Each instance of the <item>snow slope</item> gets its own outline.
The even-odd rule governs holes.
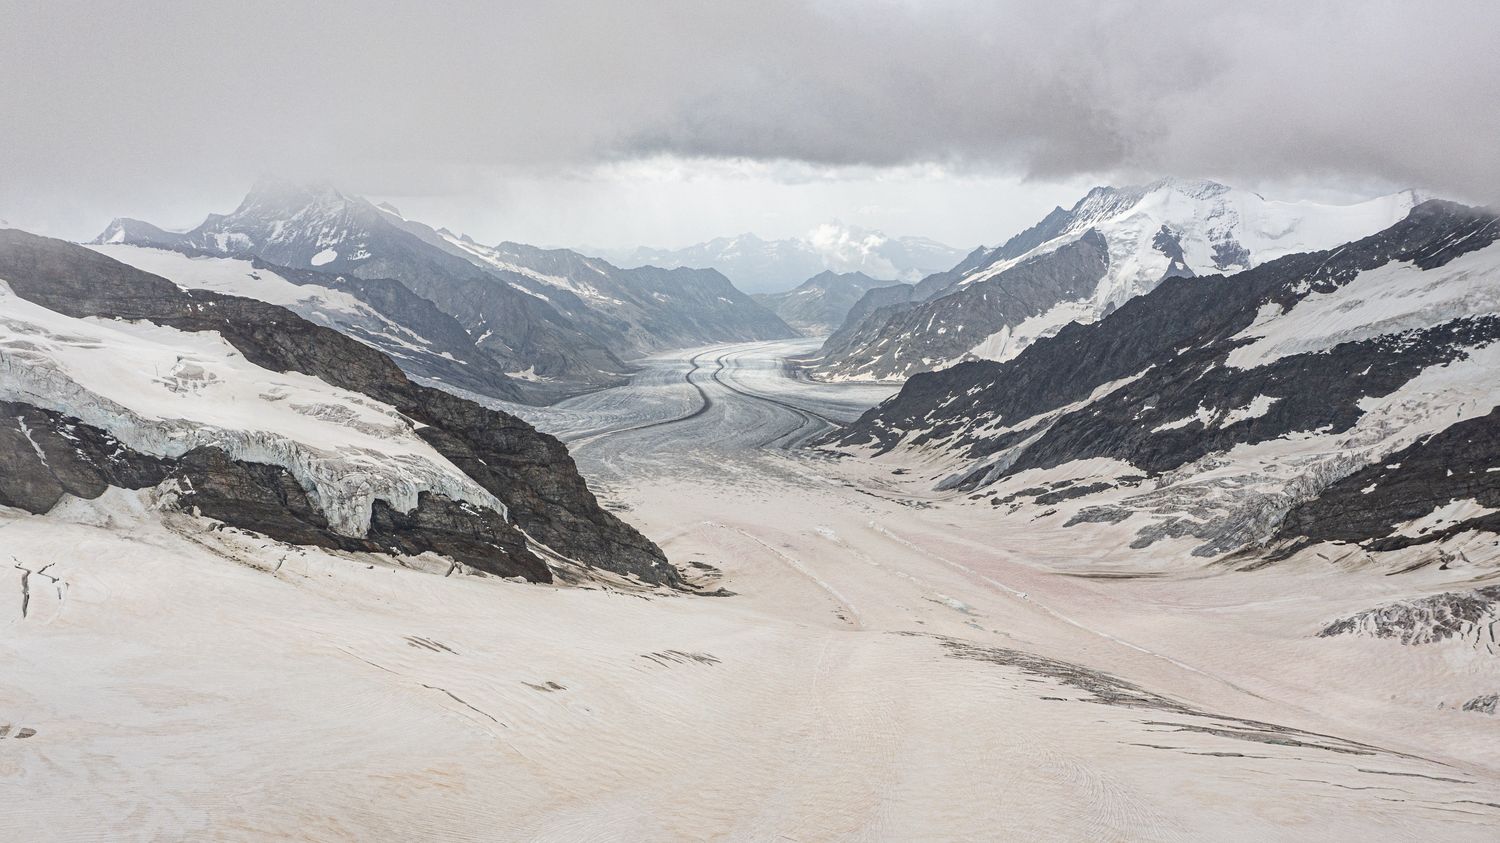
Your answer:
[[[201,289],[245,297],[288,308],[313,323],[329,327],[387,354],[411,375],[452,388],[461,388],[495,398],[524,401],[528,395],[507,376],[520,378],[513,360],[488,354],[459,323],[394,281],[359,279],[349,275],[255,266],[251,260],[176,251],[170,249],[120,244],[95,244],[86,247],[119,261],[170,280],[184,290]]]
[[[1470,589],[1494,558],[1392,578],[1312,565],[1227,576],[1104,578],[1059,575],[1086,562],[1101,568],[1129,548],[1040,521],[1022,530],[956,495],[932,496],[913,477],[862,460],[819,460],[754,446],[798,414],[730,386],[817,408],[867,390],[786,383],[781,355],[717,348],[744,364],[702,384],[715,398],[709,411],[664,428],[652,413],[580,417],[577,430],[614,430],[580,451],[585,469],[618,468],[611,499],[734,596],[700,599],[636,590],[525,587],[494,578],[445,577],[162,519],[134,495],[112,494],[39,517],[0,512],[7,566],[1,570],[0,727],[9,808],[4,826],[20,839],[127,839],[282,838],[302,840],[868,840],[1222,840],[1379,839],[1490,840],[1500,817],[1495,719],[1463,705],[1500,689],[1494,656],[1462,640],[1414,646],[1360,635],[1316,636],[1333,621],[1394,600]],[[647,397],[670,384],[689,401],[693,352],[642,390]],[[632,383],[618,405],[648,409]]]
[[[105,430],[137,452],[174,458],[200,446],[216,446],[238,459],[281,466],[293,474],[326,515],[332,527],[345,535],[362,536],[368,529],[373,502],[379,498],[403,513],[414,509],[419,492],[432,491],[504,514],[504,506],[415,434],[414,422],[387,406],[303,374],[273,372],[250,363],[216,333],[181,331],[148,323],[68,317],[15,296],[7,287],[0,289],[0,398],[58,411]]]
[[[853,348],[826,348],[814,372],[831,379],[894,379],[972,359],[1009,360],[1040,338],[1050,336],[1071,322],[1091,323],[1171,277],[1237,272],[1289,255],[1329,248],[1380,231],[1404,217],[1418,201],[1408,190],[1351,205],[1275,201],[1213,181],[1166,180],[1139,187],[1094,189],[1070,210],[1057,209],[1047,219],[982,257],[970,256],[959,270],[926,280],[927,298],[887,315],[885,325]],[[1096,259],[1078,257],[1090,238],[1102,238],[1104,249]]]
[[[350,293],[315,284],[299,285],[268,269],[256,269],[249,260],[205,255],[190,255],[172,250],[120,244],[88,244],[86,247],[117,260],[172,281],[184,289],[203,289],[250,298],[289,308],[307,318],[327,325],[336,318],[381,318],[370,307]]]
[[[1254,340],[1235,349],[1226,359],[1226,365],[1237,368],[1263,366],[1288,356],[1325,351],[1339,344],[1433,327],[1460,318],[1500,313],[1500,249],[1488,248],[1461,256],[1439,268],[1422,272],[1406,261],[1397,261],[1359,273],[1349,282],[1329,291],[1312,291],[1287,310],[1272,302],[1259,312],[1255,322],[1233,338]]]
[[[1292,256],[1229,277],[1175,278],[1093,324],[1075,325],[1003,362],[975,362],[913,377],[900,394],[834,437],[844,448],[874,448],[926,461],[926,475],[941,488],[970,491],[1005,518],[1058,522],[1080,531],[1128,529],[1144,564],[1184,564],[1334,540],[1375,549],[1407,546],[1413,521],[1479,496],[1469,528],[1492,530],[1485,507],[1500,501],[1500,473],[1491,473],[1500,389],[1500,221],[1487,211],[1430,201],[1384,232],[1323,252]],[[1417,449],[1359,496],[1342,489],[1347,479],[1409,449]],[[1188,555],[1156,552],[1155,546],[1189,540]]]

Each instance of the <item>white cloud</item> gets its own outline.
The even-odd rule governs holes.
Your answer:
[[[591,185],[629,201],[628,208],[658,220],[678,201],[682,212],[719,220],[708,198],[687,199],[674,183],[748,202],[720,234],[766,220],[805,225],[788,201],[834,201],[805,185],[844,183],[842,216],[863,205],[908,209],[934,222],[911,232],[961,241],[991,229],[935,204],[956,195],[934,187],[1005,178],[1035,184],[1204,175],[1253,186],[1301,179],[1342,189],[1410,184],[1466,199],[1500,198],[1500,160],[1489,147],[1500,134],[1500,52],[1493,48],[1500,6],[1491,2],[1277,2],[1233,4],[995,0],[762,0],[756,3],[612,2],[377,4],[340,0],[248,4],[223,0],[146,7],[0,1],[0,126],[0,213],[13,221],[81,236],[121,212],[187,223],[207,205],[225,209],[258,174],[330,179],[367,194],[448,196],[451,215],[499,218],[485,185],[514,180],[508,195],[536,203],[539,217],[593,219]],[[620,217],[616,228],[588,223],[569,239],[686,239],[693,223],[680,220],[642,235],[638,223]]]

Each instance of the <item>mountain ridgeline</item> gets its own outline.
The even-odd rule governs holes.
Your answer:
[[[398,327],[415,352],[393,355],[411,373],[501,399],[545,402],[578,391],[621,383],[631,370],[629,361],[657,350],[685,345],[784,338],[796,332],[712,270],[623,269],[565,250],[545,250],[508,242],[492,247],[403,217],[391,205],[377,205],[329,187],[260,183],[231,214],[212,214],[190,232],[169,232],[137,220],[117,219],[93,241],[99,246],[124,246],[257,261],[296,283],[346,290]],[[369,332],[335,320],[331,325],[365,341]],[[454,360],[445,365],[430,351],[440,345]],[[480,382],[464,366],[486,370]],[[390,287],[393,283],[405,288],[419,302]],[[455,324],[468,336],[464,340],[451,330]]]
[[[188,289],[80,246],[10,230],[0,232],[0,267],[6,318],[0,338],[0,396],[6,422],[0,425],[0,503],[38,513],[49,511],[66,494],[90,500],[113,488],[154,489],[163,506],[204,516],[292,544],[311,544],[343,550],[413,555],[432,552],[482,572],[548,582],[555,560],[671,586],[681,579],[657,546],[600,506],[561,443],[513,416],[411,381],[384,353],[264,300]]]
[[[1285,255],[1327,248],[1379,231],[1403,218],[1416,200],[1409,191],[1350,206],[1277,202],[1214,182],[1165,180],[1139,187],[1096,188],[1067,210],[1060,208],[997,248],[976,250],[951,269],[925,278],[911,289],[867,293],[872,300],[851,309],[851,316],[809,361],[811,375],[830,380],[898,380],[967,360],[1007,360],[1041,337],[1050,336],[1071,322],[1093,322],[1169,278],[1240,271]]]
[[[1494,529],[1500,482],[1495,448],[1500,359],[1500,222],[1492,212],[1429,200],[1383,231],[1328,250],[1285,256],[1232,275],[1173,276],[1093,323],[1068,325],[1003,362],[973,361],[911,377],[900,393],[832,437],[838,448],[927,454],[952,467],[941,486],[970,492],[1005,512],[1028,511],[1083,524],[1126,524],[1141,548],[1166,539],[1191,539],[1196,555],[1211,557],[1261,547],[1285,555],[1316,541],[1335,541],[1379,549],[1426,543],[1470,529]]]

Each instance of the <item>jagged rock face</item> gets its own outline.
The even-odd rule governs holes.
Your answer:
[[[891,282],[878,280],[859,272],[843,273],[826,271],[810,278],[794,289],[783,293],[761,294],[754,297],[804,336],[824,336],[843,324],[850,311],[869,290],[889,286]]]
[[[365,552],[437,553],[486,573],[550,583],[551,571],[527,548],[525,536],[498,513],[423,492],[415,509],[403,514],[379,500],[365,537],[339,534],[293,476],[281,466],[237,460],[218,448],[196,448],[176,458],[159,458],[132,450],[105,431],[59,413],[13,402],[0,402],[0,504],[40,514],[48,511],[66,494],[92,500],[112,486],[133,490],[161,485],[170,506],[289,543]]]
[[[416,387],[410,395],[409,415],[430,425],[418,431],[437,451],[505,503],[513,519],[531,536],[560,553],[599,568],[632,575],[653,584],[677,584],[681,578],[655,544],[602,508],[587,486],[562,442],[538,431],[516,417],[494,411],[435,389]]]
[[[828,337],[816,354],[807,361],[811,366],[824,359],[840,359],[850,354],[854,349],[873,345],[878,339],[883,325],[900,313],[913,307],[920,301],[918,289],[920,285],[899,284],[869,289],[850,309],[843,321]]]
[[[1381,605],[1332,622],[1318,633],[1319,638],[1347,635],[1392,639],[1406,645],[1428,645],[1452,639],[1467,641],[1475,646],[1493,645],[1490,628],[1500,621],[1500,586],[1492,586],[1465,592],[1451,592]]]
[[[524,403],[545,400],[551,395],[538,392],[529,382],[508,377],[505,373],[523,369],[523,361],[503,350],[479,345],[458,320],[394,279],[361,277],[279,267],[257,258],[250,261],[255,268],[274,272],[296,284],[321,285],[348,292],[406,331],[410,337],[393,337],[379,325],[347,324],[333,327],[386,353],[408,374],[438,381],[485,396]]]
[[[463,473],[463,482],[476,484],[504,504],[514,525],[560,554],[605,570],[636,574],[650,583],[676,583],[679,577],[656,546],[598,505],[561,443],[508,414],[485,408],[445,392],[411,383],[387,356],[334,330],[309,323],[285,309],[258,301],[202,291],[187,292],[166,281],[77,246],[17,232],[0,231],[0,274],[17,296],[68,316],[142,320],[186,332],[214,331],[253,365],[275,372],[297,372],[386,404],[418,425],[417,434]],[[370,520],[421,532],[428,537],[402,546],[419,547],[436,532],[450,535],[445,546],[464,554],[454,536],[467,535],[468,547],[479,537],[523,563],[514,537],[499,529],[494,514],[473,515],[474,523],[461,531],[452,522],[465,505],[430,495],[402,520],[389,512]],[[106,475],[74,487],[86,491],[122,479]],[[41,488],[24,492],[40,508],[49,493]]]
[[[1500,408],[1481,417],[1462,421],[1333,483],[1316,498],[1292,508],[1279,528],[1277,538],[1291,542],[1287,552],[1313,541],[1362,542],[1369,550],[1387,550],[1436,541],[1472,530],[1500,533],[1500,420]],[[1452,507],[1449,517],[1432,518],[1430,523],[1421,523],[1425,517]]]
[[[983,343],[1008,342],[1012,337],[1011,329],[1021,327],[1028,318],[1042,315],[1061,301],[1075,300],[1091,294],[1109,266],[1108,244],[1093,230],[1048,254],[1027,260],[987,280],[889,314],[865,344],[846,353],[863,361],[852,373],[892,380],[939,363],[961,358]],[[1002,325],[995,339],[988,330],[978,335],[971,331],[974,326]],[[830,364],[826,362],[814,369],[826,373]],[[838,367],[837,374],[847,376],[852,370]]]
[[[851,308],[844,321],[828,338],[818,355],[818,359],[837,360],[856,357],[856,350],[879,340],[884,323],[898,314],[915,307],[947,291],[962,278],[993,263],[997,254],[1009,254],[1012,244],[1024,235],[1018,235],[997,251],[979,246],[951,269],[926,276],[913,285],[888,286],[872,289]],[[1024,249],[1009,257],[1018,257],[1028,251]]]
[[[1261,197],[1211,182],[1168,180],[1140,187],[1094,189],[1070,210],[1056,209],[1042,221],[993,250],[978,250],[951,270],[922,280],[905,306],[886,312],[880,325],[859,325],[860,342],[827,343],[811,371],[822,378],[892,380],[974,359],[1009,360],[1039,338],[1051,336],[1072,322],[1092,323],[1166,279],[1245,269],[1281,256],[1328,247],[1375,232],[1400,220],[1416,201],[1408,192],[1349,207],[1269,202]]]
[[[1075,512],[1070,523],[1119,523],[1135,515],[1152,515],[1135,546],[1177,536],[1201,537],[1200,555],[1215,556],[1267,540],[1384,540],[1383,548],[1425,541],[1466,528],[1495,529],[1495,520],[1484,514],[1424,533],[1394,536],[1396,528],[1453,501],[1472,501],[1483,510],[1500,500],[1500,472],[1491,472],[1495,420],[1486,415],[1434,434],[1498,403],[1491,360],[1500,337],[1500,272],[1495,267],[1500,223],[1489,213],[1432,201],[1384,232],[1328,252],[1291,256],[1230,277],[1172,278],[1095,324],[1070,326],[1005,363],[973,362],[913,377],[899,394],[835,436],[842,446],[939,449],[966,467],[951,476],[948,487],[979,491],[1032,470],[1051,470],[1090,459],[1116,461],[1122,472],[1149,475],[1156,487]],[[1141,484],[1123,477],[1107,482],[1112,490]],[[1236,460],[1267,454],[1239,470]],[[1390,454],[1408,446],[1409,461]]]

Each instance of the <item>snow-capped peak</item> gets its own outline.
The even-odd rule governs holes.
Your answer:
[[[975,357],[1002,361],[1012,358],[1037,339],[1052,335],[1071,322],[1090,323],[1173,277],[1235,273],[1290,254],[1320,251],[1376,233],[1405,218],[1418,201],[1411,190],[1348,205],[1268,200],[1259,194],[1206,179],[1164,179],[1142,185],[1093,188],[1069,209],[1057,209],[998,248],[971,255],[956,266],[919,284],[908,309],[882,317],[887,322],[864,333],[857,347],[839,348],[821,364],[821,375],[881,378],[903,377]]]

